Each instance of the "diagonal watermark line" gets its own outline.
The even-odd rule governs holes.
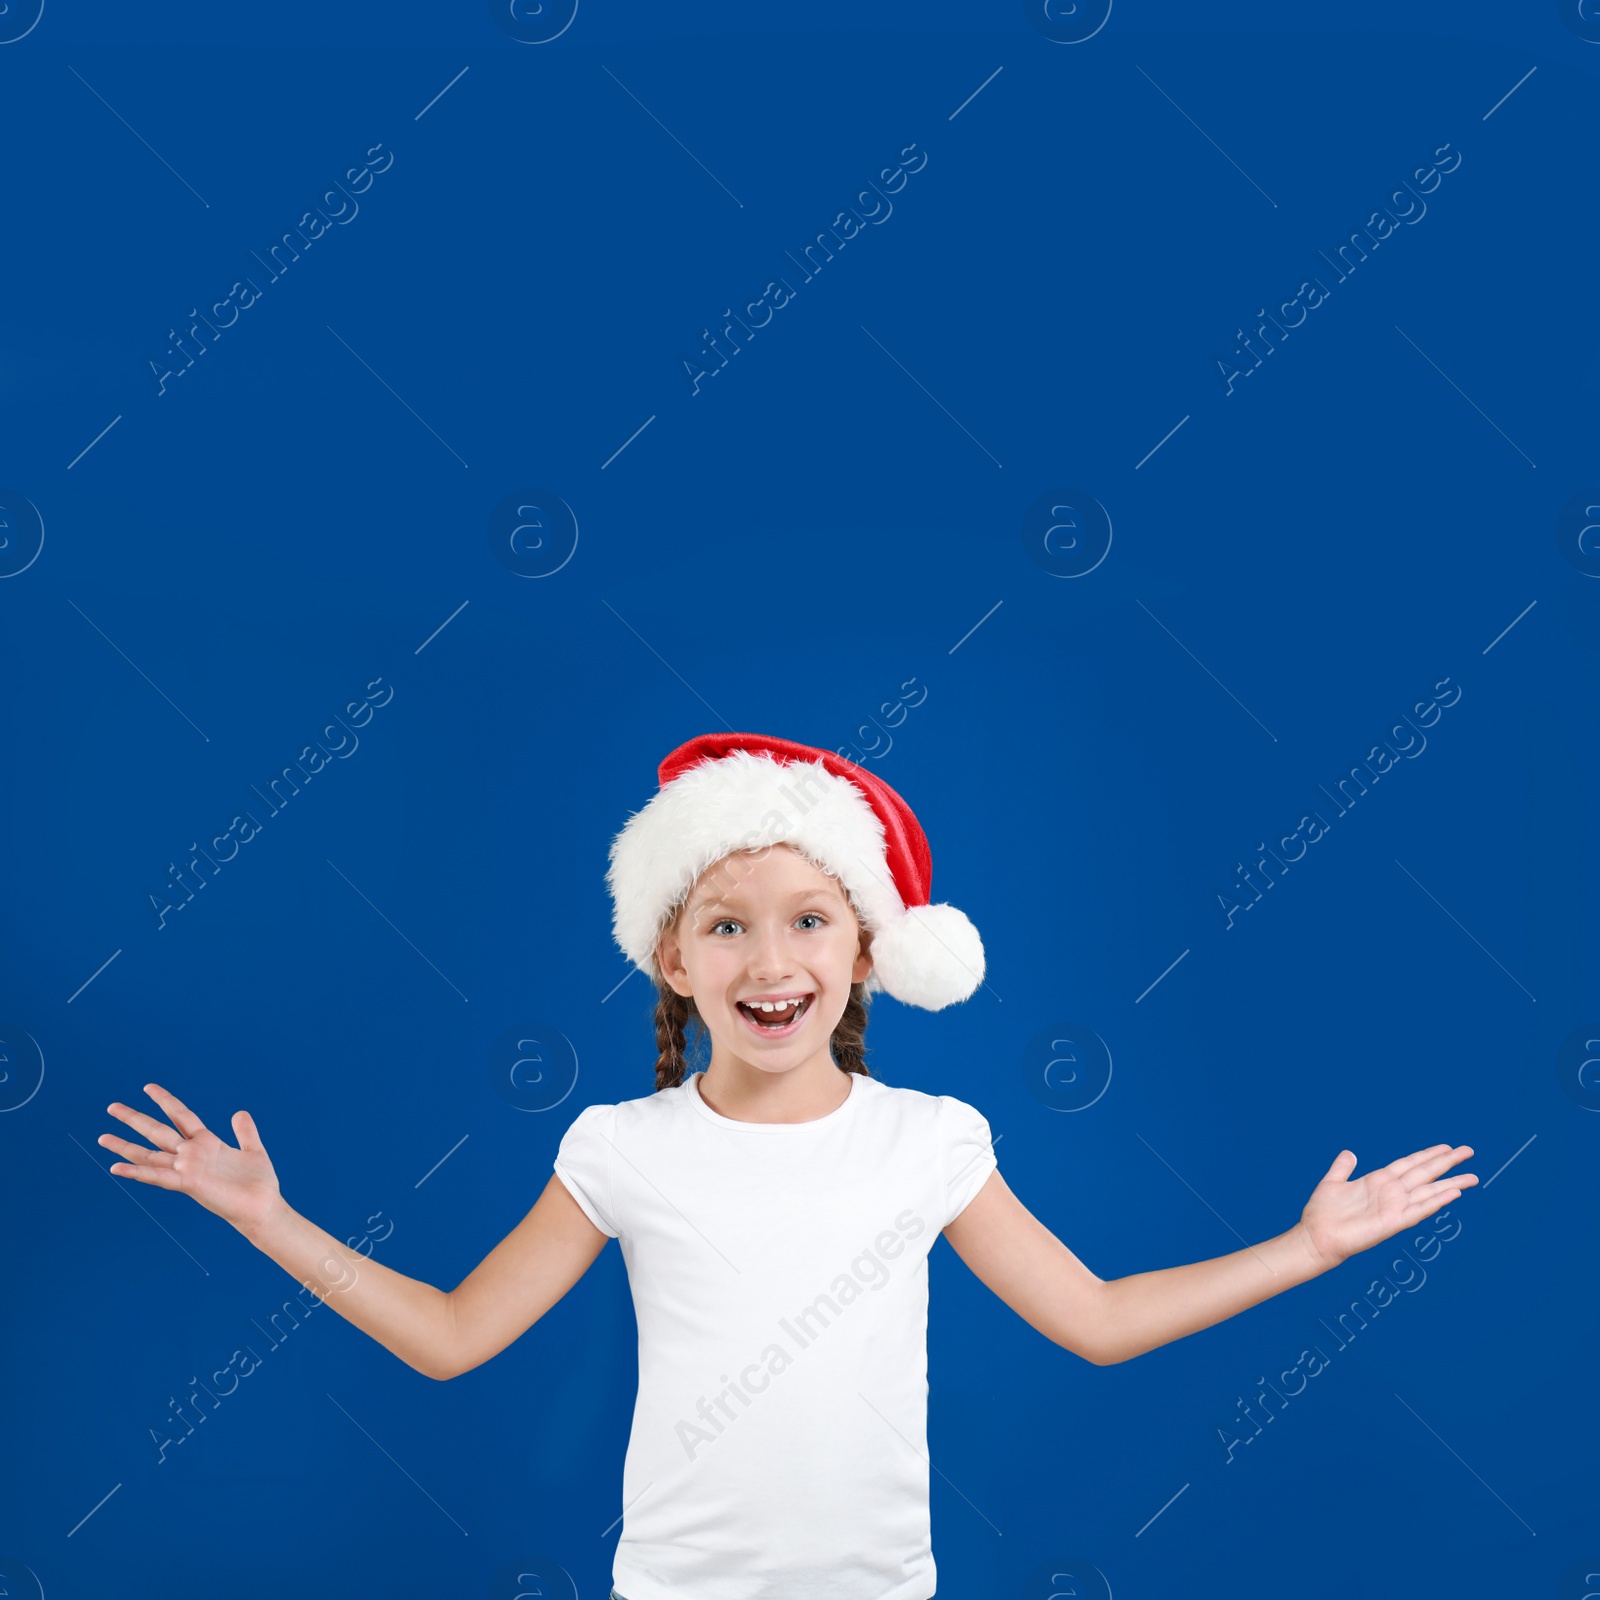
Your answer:
[[[461,1144],[465,1143],[467,1139],[471,1135],[463,1135],[440,1160],[414,1184],[414,1189],[420,1188],[423,1182],[442,1166],[449,1157],[454,1154],[455,1150],[459,1149]]]
[[[171,1233],[137,1197],[132,1191],[132,1186],[138,1179],[128,1179],[112,1173],[69,1131],[68,1136],[109,1180],[147,1215],[199,1268],[204,1275],[210,1276],[209,1270]]]
[[[1150,1148],[1153,1154],[1156,1154],[1158,1159],[1172,1171],[1174,1175],[1178,1177],[1180,1182],[1184,1183],[1185,1187],[1189,1188],[1191,1192],[1205,1204],[1212,1212],[1240,1241],[1267,1269],[1270,1274],[1274,1276],[1278,1275],[1275,1270],[1271,1268],[1270,1264],[1259,1253],[1254,1246],[1251,1246],[1244,1236],[1227,1221],[1215,1207],[1211,1206],[1210,1202],[1205,1200],[1204,1196],[1200,1195],[1198,1190],[1194,1189],[1193,1185],[1189,1184],[1188,1180],[1182,1177],[1166,1158],[1161,1156],[1148,1141],[1144,1139],[1143,1135],[1136,1133],[1136,1136]]]
[[[460,613],[470,602],[465,600],[414,651],[414,656],[418,654]]]
[[[1461,923],[1436,897],[1422,885],[1418,879],[1396,859],[1395,864],[1400,867],[1402,871],[1416,883],[1418,887],[1422,889],[1446,915],[1450,917],[1475,944],[1488,955],[1513,982],[1526,993],[1532,1002],[1537,1003],[1536,997],[1532,996],[1531,992],[1527,990],[1525,986],[1521,984],[1497,958],[1493,956],[1481,942],[1465,928],[1464,924]]]
[[[946,121],[953,121],[956,116],[1003,70],[1003,66],[997,68],[948,117]]]
[[[95,444],[109,432],[112,427],[122,420],[122,414],[118,414],[92,441],[69,463],[66,470],[70,471]]]
[[[123,952],[120,946],[98,969],[75,990],[66,1003],[70,1005],[85,988],[114,960]]]
[[[1520,446],[1516,445],[1515,441],[1510,439],[1510,436],[1505,433],[1493,419],[1489,417],[1487,413],[1483,411],[1471,397],[1467,395],[1465,391],[1461,389],[1459,385],[1445,373],[1431,357],[1427,356],[1426,352],[1422,351],[1420,346],[1417,345],[1414,340],[1410,339],[1410,336],[1405,334],[1403,329],[1400,329],[1398,325],[1394,325],[1397,332],[1411,344],[1423,357],[1443,378],[1454,387],[1471,406],[1493,427],[1521,455],[1529,462],[1530,467],[1536,470],[1536,464],[1532,460]]]
[[[631,965],[625,975],[601,1000],[602,1005],[608,1001],[639,969]]]
[[[630,97],[634,99],[636,103],[640,105],[653,120],[666,131],[683,150],[709,175],[730,197],[734,199],[736,204],[743,208],[743,202],[739,200],[737,196],[715,175],[698,157],[694,155],[693,151],[689,150],[688,146],[671,131],[659,117],[646,106],[644,104],[625,84],[622,84],[621,80],[602,63],[602,70],[606,71],[608,75],[612,76],[614,81],[618,83]]]
[[[123,1486],[120,1480],[112,1490],[83,1517],[65,1537],[69,1538],[116,1492]]]
[[[634,1500],[625,1504],[624,1511],[605,1529],[603,1530],[599,1537],[604,1538],[614,1528],[621,1522],[627,1511],[633,1504],[637,1504],[638,1500],[652,1487],[655,1480],[652,1480],[644,1486],[634,1498]]]
[[[656,419],[656,414],[652,414],[615,452],[602,464],[600,470],[605,470],[618,455]]]
[[[423,107],[415,116],[413,120],[418,121],[466,73],[470,69],[464,66],[460,72]]]
[[[1230,690],[1227,687],[1207,666],[1180,640],[1177,637],[1169,628],[1156,617],[1142,601],[1138,601],[1136,596],[1136,603],[1140,604],[1141,608],[1146,610],[1147,614],[1151,615],[1153,620],[1157,621],[1158,625],[1162,627],[1180,646],[1188,654],[1207,672],[1220,687],[1223,687],[1225,692],[1229,694],[1241,708],[1245,710],[1257,724],[1263,728],[1273,740],[1274,742],[1278,742],[1276,736],[1263,722],[1241,702],[1235,694]]]
[[[1501,1504],[1527,1528],[1531,1535],[1536,1536],[1536,1532],[1501,1496],[1473,1469],[1457,1451],[1444,1440],[1440,1434],[1434,1429],[1406,1402],[1395,1392],[1395,1398],[1411,1412],[1423,1426],[1427,1428],[1441,1444],[1444,1444],[1445,1448],[1461,1462],[1473,1476],[1489,1490]]]
[[[1134,469],[1136,471],[1143,466],[1148,459],[1190,419],[1190,414],[1186,414],[1184,418],[1169,431],[1136,465]]]
[[[1191,124],[1207,138],[1220,153],[1244,176],[1258,189],[1274,208],[1277,208],[1277,203],[1235,160],[1197,123],[1169,94],[1147,74],[1141,66],[1136,68],[1153,84],[1174,107],[1180,111]]]
[[[669,671],[694,694],[696,698],[717,716],[718,720],[722,722],[725,728],[729,729],[729,731],[733,731],[732,726],[715,708],[711,706],[709,701],[694,688],[671,664],[638,631],[632,624],[627,622],[627,619],[623,618],[609,602],[605,601],[602,596],[602,603],[606,605],[608,610],[611,610],[614,615],[618,617],[618,620],[623,622],[636,637],[650,649],[652,654],[656,655],[658,660],[662,661],[663,665],[667,666]]]
[[[160,152],[155,150],[154,146],[149,143],[142,134],[139,134],[137,129],[133,128],[132,124],[111,106],[109,102],[91,85],[82,76],[77,70],[68,64],[68,70],[72,72],[86,86],[107,108],[115,116],[145,145],[162,163],[170,171],[196,196],[207,209],[210,209],[209,204],[194,186],[188,182],[166,158],[160,155]]]
[[[466,470],[469,466],[464,460],[396,391],[329,325],[325,325],[329,331],[376,379],[460,462]]]
[[[1160,1515],[1186,1491],[1191,1484],[1187,1483],[1147,1521],[1133,1537],[1138,1538]]]
[[[1537,1134],[1531,1136],[1517,1151],[1502,1164],[1490,1178],[1478,1187],[1485,1188],[1491,1183],[1537,1138]]]
[[[1537,66],[1529,69],[1517,83],[1500,98],[1480,120],[1487,121],[1489,116],[1496,110],[1537,70]]]
[[[326,1395],[369,1440],[463,1533],[464,1537],[468,1536],[467,1531],[416,1479],[413,1475],[354,1418],[352,1414],[330,1394],[325,1391]]]
[[[382,911],[330,860],[324,858],[330,866],[420,957],[468,1004],[468,998]]]
[[[910,1441],[859,1389],[857,1394],[906,1445],[944,1479],[998,1535],[1004,1537],[1001,1529],[940,1469],[930,1460],[932,1459]]]
[[[1481,654],[1486,655],[1511,629],[1537,604],[1537,600],[1529,603],[1507,627],[1491,641],[1489,645],[1484,648]]]
[[[189,723],[202,738],[206,742],[210,742],[208,737],[182,710],[174,701],[161,690],[147,674],[132,661],[120,647],[115,644],[93,620],[88,618],[85,612],[68,598],[68,602],[101,635],[112,648],[116,650],[119,655],[122,655],[124,660],[128,661],[129,665],[134,667],[134,670],[138,672],[152,688],[166,700],[168,704],[172,706],[174,710],[178,711],[179,715],[183,717],[185,721]]]
[[[862,331],[877,344],[902,371],[947,415],[990,459],[994,461],[997,468],[1003,468],[1003,464],[999,462],[987,448],[957,419],[953,415],[905,366],[862,325],[857,325],[862,327]]]
[[[1191,949],[1187,948],[1149,985],[1133,1003],[1138,1004],[1158,983],[1190,953]]]
[[[1003,600],[996,603],[979,621],[950,648],[946,655],[954,654],[957,649],[1003,604]]]

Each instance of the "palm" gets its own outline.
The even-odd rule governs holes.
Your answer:
[[[1302,1213],[1301,1223],[1314,1251],[1332,1265],[1375,1245],[1428,1216],[1479,1180],[1469,1172],[1444,1179],[1440,1175],[1474,1153],[1470,1147],[1439,1145],[1403,1157],[1356,1180],[1349,1181],[1358,1159],[1350,1150],[1342,1151],[1315,1189]]]
[[[155,1083],[145,1089],[171,1119],[170,1124],[115,1102],[107,1110],[151,1141],[146,1147],[109,1134],[96,1141],[126,1158],[108,1168],[111,1174],[182,1192],[244,1232],[262,1221],[281,1199],[277,1177],[249,1113],[240,1110],[231,1121],[239,1147],[230,1145],[209,1130],[191,1110]]]

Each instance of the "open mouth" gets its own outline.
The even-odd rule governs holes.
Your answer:
[[[811,993],[780,1001],[758,1002],[754,1003],[739,1001],[736,1006],[747,1025],[754,1031],[770,1037],[783,1037],[796,1032],[814,997]]]

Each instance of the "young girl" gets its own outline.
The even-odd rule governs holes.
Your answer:
[[[941,1233],[982,1282],[1047,1338],[1098,1366],[1122,1361],[1234,1315],[1419,1222],[1478,1181],[1472,1174],[1441,1177],[1472,1150],[1434,1145],[1351,1181],[1356,1155],[1341,1150],[1291,1229],[1257,1246],[1207,1261],[1102,1282],[1020,1203],[997,1171],[986,1118],[958,1098],[890,1086],[868,1073],[863,1054],[869,996],[877,991],[930,1010],[968,998],[984,977],[984,952],[975,928],[954,906],[929,903],[930,858],[924,833],[904,800],[873,774],[834,754],[777,738],[721,733],[691,740],[661,763],[659,791],[614,840],[609,875],[618,945],[658,985],[656,1092],[583,1111],[563,1135],[549,1183],[527,1217],[450,1293],[361,1257],[287,1206],[250,1114],[235,1113],[230,1147],[160,1085],[145,1085],[172,1125],[116,1103],[107,1109],[155,1147],[100,1137],[124,1158],[110,1172],[191,1195],[417,1371],[442,1380],[477,1367],[510,1344],[570,1289],[613,1236],[620,1240],[637,1314],[639,1387],[623,1477],[624,1524],[613,1567],[613,1600],[923,1600],[934,1596],[926,1422],[927,1254]],[[705,1070],[685,1076],[690,1027],[712,1041]]]

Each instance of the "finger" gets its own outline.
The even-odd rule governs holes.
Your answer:
[[[1453,1148],[1446,1147],[1441,1153],[1430,1155],[1406,1173],[1404,1181],[1408,1187],[1424,1184],[1437,1178],[1451,1167],[1473,1154],[1471,1147],[1462,1146]]]
[[[1404,1176],[1422,1162],[1448,1150],[1449,1145],[1439,1144],[1399,1158],[1389,1164],[1386,1170],[1397,1176]]]
[[[1479,1182],[1477,1176],[1469,1173],[1451,1176],[1423,1186],[1413,1192],[1409,1197],[1409,1203],[1415,1204],[1419,1201],[1425,1201],[1439,1194],[1450,1191],[1458,1194],[1468,1187],[1476,1186]]]
[[[128,1124],[152,1143],[168,1153],[175,1151],[181,1142],[181,1137],[171,1126],[115,1101],[107,1107],[107,1112]]]
[[[166,1152],[150,1150],[115,1136],[107,1134],[99,1137],[97,1143],[106,1148],[116,1151],[129,1161],[143,1165],[171,1167],[175,1158]]]
[[[253,1119],[248,1111],[240,1110],[234,1114],[231,1124],[241,1150],[264,1152],[264,1147]]]
[[[151,1083],[144,1086],[146,1092],[158,1103],[185,1138],[193,1138],[198,1134],[208,1131],[201,1119],[179,1100],[159,1085]]]
[[[108,1170],[111,1174],[168,1189],[177,1189],[181,1187],[181,1181],[173,1169],[164,1167],[141,1166],[128,1163],[113,1163]]]
[[[1357,1156],[1349,1150],[1342,1150],[1335,1159],[1321,1181],[1345,1181],[1357,1164]]]
[[[1446,1187],[1434,1194],[1415,1209],[1414,1216],[1410,1206],[1407,1211],[1408,1221],[1402,1226],[1409,1227],[1431,1215],[1442,1207],[1452,1202],[1460,1196],[1461,1190],[1454,1187]]]

